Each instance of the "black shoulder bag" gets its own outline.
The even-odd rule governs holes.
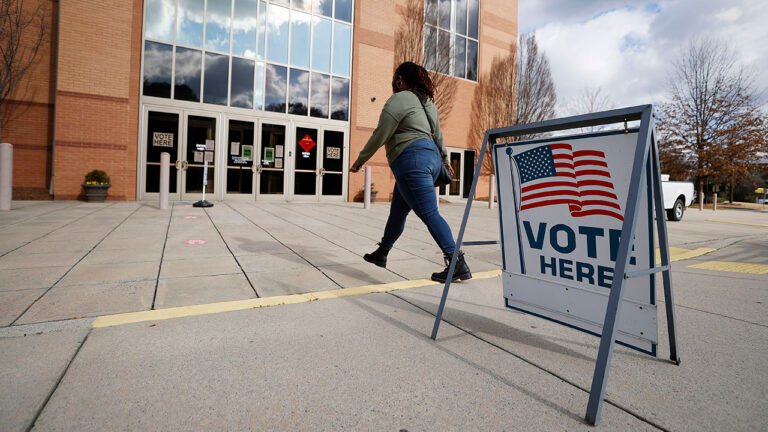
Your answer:
[[[422,108],[423,108],[429,124],[430,126],[430,130],[434,143],[438,149],[438,153],[441,158],[441,170],[436,180],[435,181],[434,186],[438,187],[445,186],[449,185],[452,181],[452,177],[451,172],[449,168],[446,163],[442,160],[442,156],[439,145],[436,138],[434,130],[434,126],[431,119],[428,114],[425,105],[422,101]],[[417,93],[416,95],[421,103],[421,98]]]

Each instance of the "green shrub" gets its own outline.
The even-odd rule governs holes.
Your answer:
[[[110,179],[106,172],[101,170],[93,170],[85,175],[85,184],[90,185],[103,185],[110,184]]]

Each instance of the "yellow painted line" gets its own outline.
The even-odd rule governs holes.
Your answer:
[[[744,273],[751,274],[768,274],[768,265],[764,264],[717,261],[709,261],[689,266],[687,267],[692,268],[728,272]]]
[[[670,247],[670,261],[672,262],[690,259],[710,253],[717,250],[712,248],[707,248],[687,249],[675,247]],[[660,260],[660,251],[657,247],[656,252],[656,259],[658,263]]]
[[[705,221],[712,222],[741,225],[747,226],[762,227],[768,227],[768,224],[748,223],[735,221],[727,220],[712,219],[708,219]]]
[[[363,286],[351,288],[329,290],[302,294],[268,297],[253,299],[205,304],[138,312],[99,316],[92,323],[92,328],[101,328],[143,322],[164,320],[185,317],[205,315],[227,312],[308,302],[322,300],[379,293],[437,285],[439,283],[426,279],[393,282],[385,284]],[[501,270],[473,273],[473,279],[486,279],[501,276]]]

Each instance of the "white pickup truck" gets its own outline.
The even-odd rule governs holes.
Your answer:
[[[667,219],[671,221],[679,221],[682,219],[685,209],[693,203],[694,197],[694,187],[693,183],[689,182],[669,181],[669,174],[661,174],[662,186],[662,194],[664,202],[664,206],[667,215]]]

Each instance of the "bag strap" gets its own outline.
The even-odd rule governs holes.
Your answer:
[[[425,103],[423,102],[422,101],[421,97],[415,92],[411,91],[419,100],[421,104],[427,118],[430,128],[430,134],[432,135],[433,141],[436,146],[438,150],[438,153],[440,153],[442,158],[441,150],[438,143],[437,144],[437,139],[435,135],[433,122],[432,121],[426,109]]]

